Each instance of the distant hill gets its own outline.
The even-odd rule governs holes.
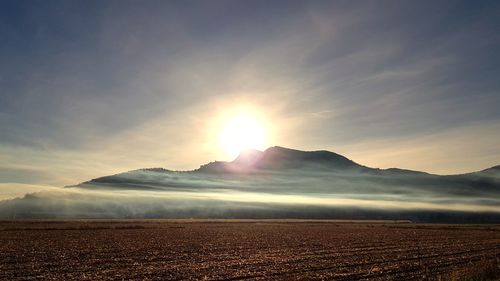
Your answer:
[[[258,184],[261,192],[305,194],[313,193],[336,194],[349,194],[355,197],[376,195],[391,196],[429,196],[429,200],[444,199],[449,200],[471,195],[470,201],[475,197],[481,197],[483,201],[500,199],[500,166],[466,174],[444,176],[397,168],[380,169],[363,166],[341,155],[327,151],[302,151],[275,146],[262,152],[254,150],[245,151],[232,162],[217,161],[206,164],[193,171],[177,172],[159,168],[134,170],[129,172],[98,178],[76,186],[86,188],[108,188],[170,190],[177,188],[190,189],[200,189],[215,188],[248,191]]]
[[[76,207],[69,208],[67,203],[63,204],[63,213],[71,211],[72,216],[93,217],[109,216],[115,217],[232,217],[279,218],[283,217],[304,218],[383,219],[410,219],[418,221],[463,222],[500,222],[500,166],[465,174],[444,176],[397,168],[381,169],[363,166],[341,155],[327,151],[303,151],[275,146],[262,151],[252,150],[243,151],[233,162],[217,161],[206,164],[193,171],[173,171],[161,168],[141,169],[94,179],[63,189],[68,192],[78,192],[79,196],[91,194],[98,197],[95,201],[71,201]],[[0,204],[0,214],[8,202],[11,209],[41,208],[38,213],[53,212],[60,197],[35,195]],[[47,212],[45,204],[50,205],[52,209]]]
[[[360,170],[366,168],[341,155],[327,151],[302,151],[276,146],[267,149],[263,152],[252,150],[242,152],[234,161],[230,162],[217,161],[201,166],[196,172],[227,172],[231,173],[244,172],[256,172],[268,170],[282,170],[308,168],[335,170],[355,169]]]

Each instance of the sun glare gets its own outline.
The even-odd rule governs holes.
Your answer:
[[[250,113],[240,113],[235,116],[229,118],[224,125],[219,137],[219,142],[225,153],[232,157],[237,156],[242,150],[249,149],[253,149],[262,150],[266,148],[267,140],[267,136],[265,127],[262,122],[258,117],[253,115]]]

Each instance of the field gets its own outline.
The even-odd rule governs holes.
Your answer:
[[[0,280],[171,280],[175,279],[210,280],[266,279],[295,280],[323,279],[346,280],[445,280],[466,274],[484,274],[476,270],[493,263],[497,270],[500,257],[500,226],[460,225],[423,225],[399,222],[285,221],[264,221],[133,220],[129,221],[38,221],[0,222]]]

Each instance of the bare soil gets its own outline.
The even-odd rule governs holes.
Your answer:
[[[283,220],[263,221],[227,220],[223,221],[177,220],[131,220],[127,221],[30,221],[0,222],[0,280],[231,280],[249,279],[296,280],[324,279],[335,280],[437,280],[458,270],[500,259],[500,226],[490,225],[427,225],[406,223],[321,221],[287,221]]]

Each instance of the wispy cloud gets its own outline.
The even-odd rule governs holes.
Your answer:
[[[472,9],[469,4],[460,2],[372,2],[218,1],[208,3],[150,2],[139,5],[135,2],[78,4],[57,1],[33,9],[34,3],[16,3],[1,10],[0,35],[8,44],[0,45],[0,82],[2,86],[0,97],[0,151],[2,175],[11,179],[30,177],[40,183],[64,185],[107,174],[142,167],[160,166],[175,169],[191,169],[222,156],[213,146],[213,132],[206,131],[217,111],[245,101],[262,110],[275,129],[273,141],[279,145],[308,149],[328,149],[346,154],[361,163],[373,166],[398,166],[440,173],[453,173],[485,168],[499,162],[500,148],[490,140],[497,139],[500,97],[497,16],[500,6],[495,3],[480,3]],[[26,171],[38,171],[28,176]]]

